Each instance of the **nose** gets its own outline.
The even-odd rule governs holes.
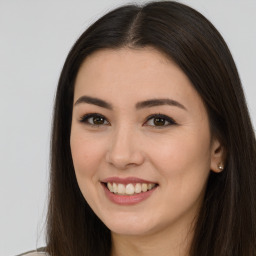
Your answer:
[[[137,132],[133,130],[126,127],[123,127],[113,132],[106,156],[106,161],[110,164],[114,166],[115,168],[123,170],[128,168],[137,166],[141,165],[144,161],[144,154],[143,154],[139,136]]]

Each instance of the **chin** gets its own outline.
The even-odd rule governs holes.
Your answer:
[[[136,217],[123,218],[119,217],[114,217],[110,220],[108,220],[104,221],[106,226],[110,229],[111,232],[122,235],[145,235],[151,233],[153,229],[152,221],[148,221],[142,220]]]
[[[117,234],[121,235],[134,236],[140,236],[148,234],[151,234],[150,229],[144,227],[140,227],[136,226],[137,227],[132,227],[129,225],[118,226],[114,225],[114,226],[109,227],[110,231]]]

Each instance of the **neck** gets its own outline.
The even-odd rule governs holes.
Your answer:
[[[173,227],[171,228],[160,232],[156,232],[145,235],[125,235],[117,234],[112,232],[112,249],[111,256],[126,256],[130,255],[137,256],[151,256],[155,255],[162,256],[189,256],[189,250],[193,236],[193,232],[189,229],[178,229]]]

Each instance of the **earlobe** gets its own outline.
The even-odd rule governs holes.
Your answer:
[[[223,171],[224,169],[224,149],[219,140],[215,139],[214,139],[212,144],[211,159],[211,170],[214,172],[219,173]]]
[[[219,163],[218,166],[218,168],[220,172],[224,170],[224,165],[221,163]]]

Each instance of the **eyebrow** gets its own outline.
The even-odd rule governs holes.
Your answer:
[[[136,105],[136,109],[140,109],[148,107],[152,107],[164,105],[168,105],[178,107],[184,110],[187,110],[184,105],[183,105],[177,101],[168,98],[165,98],[161,99],[150,99],[145,101],[139,102]]]
[[[74,105],[77,105],[81,103],[86,103],[96,105],[100,107],[105,108],[110,110],[114,109],[113,108],[111,104],[106,102],[106,101],[96,98],[87,96],[83,96],[81,97],[76,101]]]
[[[186,107],[177,101],[168,98],[164,98],[162,99],[151,99],[136,103],[135,108],[138,110],[145,108],[154,107],[156,106],[167,105],[178,107],[184,110],[187,110]],[[82,103],[85,103],[94,105],[111,110],[113,110],[113,108],[112,104],[98,98],[86,96],[81,96],[74,104],[75,106]]]

